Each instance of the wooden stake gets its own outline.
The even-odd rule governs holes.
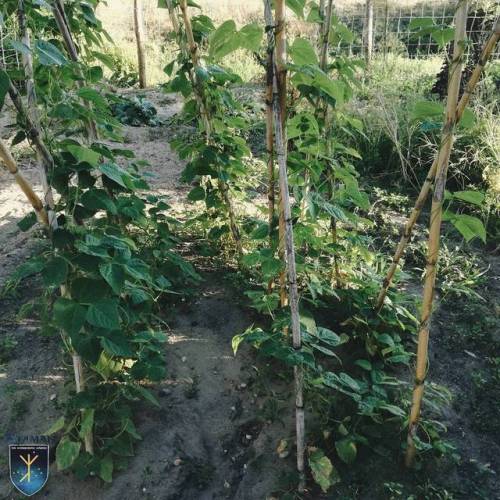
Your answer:
[[[389,269],[384,280],[376,302],[375,310],[378,312],[382,309],[387,293],[399,264],[402,257],[410,240],[414,226],[418,219],[425,203],[427,199],[436,174],[437,165],[443,162],[442,151],[442,145],[445,143],[442,141],[440,147],[417,199],[414,207],[408,220],[405,225],[401,238],[394,255]],[[497,21],[494,30],[485,44],[482,51],[479,61],[474,69],[472,74],[457,107],[456,114],[456,122],[459,122],[475,90],[485,66],[489,59],[500,38],[500,21]]]
[[[268,217],[269,229],[270,247],[272,247],[272,228],[274,219],[275,207],[275,185],[274,158],[273,101],[274,60],[275,37],[274,36],[274,21],[272,11],[271,0],[264,0],[265,19],[268,45],[267,50],[266,85],[266,150],[268,158],[267,160],[268,180]]]
[[[373,0],[366,0],[366,5],[365,28],[365,41],[366,45],[365,50],[365,57],[367,69],[369,68],[372,59],[373,49],[373,39],[374,17],[374,4]]]
[[[275,3],[275,77],[278,84],[276,89],[281,113],[281,130],[286,131],[287,107],[287,75],[286,62],[287,58],[286,45],[286,7],[284,1],[279,1]],[[280,192],[279,203],[279,242],[278,255],[281,261],[285,261],[287,257],[285,249],[285,219],[283,201],[282,196]],[[288,295],[286,283],[286,273],[284,270],[280,275],[279,279],[280,291],[280,301],[281,307],[288,307]],[[286,148],[288,144],[283,138],[283,142]],[[285,334],[287,334],[287,329],[285,329]]]
[[[443,129],[441,161],[437,164],[436,175],[436,181],[433,195],[430,222],[427,256],[426,272],[424,285],[420,327],[418,334],[418,343],[415,382],[408,432],[407,447],[405,462],[408,467],[412,465],[416,454],[415,438],[417,432],[424,390],[424,384],[427,373],[429,334],[435,288],[436,270],[439,254],[440,235],[442,216],[442,208],[444,197],[449,160],[454,140],[454,131],[456,124],[456,114],[462,74],[465,47],[468,0],[459,0],[455,18],[455,37],[453,59],[450,65],[450,70],[446,111],[446,119]]]
[[[222,196],[224,204],[228,213],[230,228],[239,258],[243,256],[243,251],[240,233],[236,221],[236,217],[232,201],[229,195],[229,187],[227,183],[219,178],[218,183],[219,190]],[[194,38],[191,22],[188,12],[187,0],[180,0],[179,5],[181,10],[185,28],[188,48],[194,68],[201,68],[199,50]],[[195,94],[198,93],[198,101],[201,106],[200,111],[204,124],[207,143],[212,142],[212,137],[213,129],[208,109],[206,97],[203,87],[196,77],[196,74],[193,75],[195,85],[194,90]]]
[[[49,228],[49,221],[47,213],[41,200],[35,192],[27,179],[23,176],[19,170],[16,162],[12,156],[5,143],[0,138],[0,158],[3,162],[4,166],[9,173],[12,174],[16,182],[27,198],[34,210],[40,223]]]
[[[142,0],[134,0],[134,28],[136,40],[138,61],[139,81],[140,88],[143,89],[147,87],[146,64],[146,60],[144,46],[144,28],[143,9]]]
[[[273,101],[276,152],[278,161],[281,202],[283,210],[285,247],[288,275],[288,285],[289,291],[293,347],[297,350],[301,349],[302,343],[300,327],[299,302],[292,218],[287,173],[287,147],[286,128],[282,125],[286,123],[286,94],[281,86],[286,84],[286,57],[285,53],[286,41],[286,33],[285,0],[275,0],[275,16],[277,28],[276,35],[276,58],[274,84],[275,91]],[[302,364],[294,367],[295,389],[296,433],[297,447],[297,468],[299,475],[299,484],[298,488],[300,492],[305,490],[305,471],[304,467],[305,445],[305,425],[303,391],[304,372]]]

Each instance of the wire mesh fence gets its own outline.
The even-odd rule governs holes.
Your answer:
[[[440,53],[442,49],[430,33],[419,37],[420,30],[417,25],[416,20],[432,19],[435,25],[442,26],[452,26],[456,2],[435,0],[422,2],[411,5],[398,5],[398,2],[376,2],[373,11],[373,53],[398,53],[413,58],[425,57]],[[340,53],[351,55],[363,55],[367,49],[366,25],[367,21],[365,2],[361,2],[352,7],[337,7],[336,16],[355,35],[351,41],[339,43],[336,49]],[[470,50],[475,51],[475,46],[481,46],[490,34],[498,17],[498,10],[485,12],[481,9],[471,10],[468,19],[467,28]],[[500,50],[498,47],[493,55],[494,59],[500,59]]]
[[[19,68],[21,63],[19,54],[12,46],[10,40],[12,40],[12,32],[13,30],[0,23],[0,65],[5,68],[10,68],[14,67]]]

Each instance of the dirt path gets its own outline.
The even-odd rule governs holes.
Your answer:
[[[223,499],[263,499],[272,489],[283,463],[274,451],[284,432],[283,424],[264,422],[256,416],[265,401],[251,389],[255,376],[251,353],[244,349],[235,357],[231,350],[231,338],[254,322],[250,314],[235,303],[235,294],[222,275],[212,271],[206,274],[197,298],[171,314],[169,342],[165,350],[168,378],[152,390],[161,402],[161,409],[144,409],[138,417],[138,430],[143,437],[126,472],[117,474],[112,486],[104,486],[97,480],[78,481],[72,474],[58,472],[52,467],[50,480],[40,495],[55,500],[80,499]],[[20,304],[12,297],[0,303],[0,335],[8,336],[18,343],[10,358],[0,368],[0,429],[2,438],[10,434],[42,434],[62,413],[58,402],[64,400],[64,379],[70,375],[63,365],[58,339],[40,336],[38,323],[14,316]],[[167,141],[165,127],[125,127],[125,146],[152,164],[146,170],[153,175],[148,179],[154,192],[168,195],[170,203],[180,212],[184,207],[187,188],[178,181],[183,165],[171,151]],[[19,231],[15,223],[31,209],[4,174],[0,172],[0,243],[6,250],[0,257],[0,281],[6,278],[36,247],[30,236]],[[157,106],[161,119],[167,119],[180,110],[181,102],[154,91],[146,96]],[[17,498],[8,480],[8,463],[4,454],[0,458],[0,498]],[[34,298],[38,292],[27,283],[19,292],[24,301]],[[28,178],[40,189],[35,167],[21,164]],[[286,388],[274,387],[287,397]]]

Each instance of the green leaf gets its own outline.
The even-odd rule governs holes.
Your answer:
[[[237,30],[235,22],[232,20],[228,20],[219,26],[209,37],[209,56],[213,59],[220,59],[237,49],[240,45],[240,41],[237,35]]]
[[[320,65],[314,48],[311,43],[307,40],[303,38],[296,38],[294,42],[290,48],[290,54],[293,62],[298,65],[307,65],[311,64]]]
[[[91,408],[85,408],[82,413],[82,418],[80,428],[79,435],[82,439],[86,436],[91,432],[93,428],[94,422],[95,409]]]
[[[56,449],[56,460],[59,471],[64,470],[70,467],[75,461],[78,457],[80,453],[81,443],[77,442],[70,441],[69,437],[64,437],[59,443]]]
[[[411,115],[414,120],[422,121],[428,118],[442,118],[444,111],[444,106],[442,103],[431,101],[420,101],[415,104],[412,111]]]
[[[28,55],[32,54],[30,49],[27,45],[20,41],[16,40],[10,40],[10,44],[11,46],[15,51],[24,55]]]
[[[68,335],[75,335],[79,333],[85,321],[86,309],[75,301],[65,298],[58,298],[54,304],[53,309],[53,317],[56,325],[64,330]]]
[[[483,206],[482,205],[485,199],[484,193],[477,191],[467,191],[458,191],[453,193],[452,196],[454,198],[465,202],[479,206]]]
[[[101,156],[100,154],[87,147],[76,145],[69,145],[65,148],[80,162],[84,162],[89,163],[92,167],[97,167]]]
[[[117,303],[113,300],[109,299],[105,299],[97,303],[90,305],[86,315],[86,321],[94,326],[110,330],[116,330],[120,329],[120,320]]]
[[[125,283],[125,272],[122,266],[118,264],[112,263],[104,263],[99,266],[99,270],[101,275],[111,287],[118,296],[122,291]]]
[[[454,28],[443,28],[441,29],[434,30],[431,32],[431,36],[441,48],[445,46],[454,39],[455,32]]]
[[[340,478],[337,471],[333,466],[329,458],[324,455],[323,451],[319,450],[315,450],[309,457],[309,463],[314,480],[321,488],[324,493],[326,493],[330,487],[340,481]]]
[[[409,27],[412,31],[413,30],[417,28],[429,28],[434,26],[434,22],[433,18],[415,18],[409,23]]]
[[[345,438],[335,442],[335,447],[338,455],[341,460],[347,464],[351,464],[355,461],[357,454],[357,448],[355,442],[350,438]]]
[[[197,201],[204,200],[206,196],[205,190],[201,186],[197,186],[191,190],[187,197],[191,201]]]
[[[463,113],[461,118],[459,122],[459,125],[464,128],[471,128],[475,125],[476,119],[475,115],[471,109],[467,108],[466,108]]]
[[[10,79],[8,75],[4,70],[0,69],[0,110],[2,109],[5,101],[5,97],[9,89],[10,85]]]
[[[104,163],[97,166],[102,173],[104,175],[115,182],[121,186],[125,188],[130,189],[132,180],[131,175],[116,164],[112,163]]]
[[[49,42],[42,40],[37,40],[35,43],[35,47],[38,55],[40,64],[47,66],[60,66],[64,65],[68,62],[65,56],[61,52],[58,48]]]
[[[20,220],[17,224],[21,231],[25,232],[27,231],[37,223],[37,219],[35,211],[31,212]]]
[[[108,483],[112,483],[113,465],[113,457],[109,454],[101,459],[99,466],[99,477],[104,481]]]
[[[54,257],[46,264],[42,274],[43,281],[45,286],[58,286],[65,282],[67,277],[68,271],[68,265],[65,259],[58,257]]]
[[[105,190],[101,189],[92,188],[87,191],[82,195],[80,200],[83,206],[91,210],[106,210],[113,215],[117,215],[117,209],[116,205],[113,200]]]
[[[110,355],[125,358],[129,358],[134,356],[134,352],[133,352],[127,339],[126,339],[121,331],[114,331],[116,332],[111,332],[108,336],[100,338],[101,344],[104,350]]]
[[[286,4],[288,8],[290,8],[300,19],[304,18],[304,12],[306,1],[307,0],[286,0]]]
[[[486,230],[481,220],[475,217],[469,215],[463,214],[454,215],[451,221],[455,228],[460,232],[467,242],[469,242],[477,237],[481,239],[486,244]]]
[[[370,362],[370,361],[364,359],[360,359],[355,361],[355,364],[365,370],[370,371],[372,370],[372,365]]]
[[[252,52],[259,52],[261,44],[263,35],[263,29],[259,24],[255,23],[250,23],[241,29],[238,34],[239,42],[241,47],[248,50]]]
[[[58,419],[44,434],[45,435],[49,436],[54,434],[58,432],[64,428],[65,424],[65,420],[64,416]]]

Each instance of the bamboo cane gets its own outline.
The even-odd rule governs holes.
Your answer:
[[[55,0],[55,4],[53,8],[54,17],[60,33],[63,39],[66,49],[71,60],[77,64],[79,61],[79,54],[73,39],[67,18],[65,13],[64,0]],[[93,119],[88,119],[86,122],[86,126],[88,138],[91,142],[97,139],[98,137],[97,125]],[[83,78],[83,74],[79,68],[80,79],[76,82],[80,88],[84,86]],[[89,110],[92,107],[87,103],[84,104]]]
[[[367,69],[368,69],[371,63],[373,51],[373,39],[374,17],[374,0],[366,0],[366,6],[365,29],[365,41],[366,45],[365,50],[365,58]]]
[[[283,101],[283,88],[279,87],[286,83],[285,51],[286,43],[286,36],[285,27],[286,21],[284,0],[275,0],[275,16],[277,28],[276,39],[276,61],[274,75],[274,92],[273,102],[276,152],[279,169],[279,178],[281,201],[283,209],[285,250],[287,259],[288,280],[292,333],[293,348],[300,351],[302,343],[300,327],[299,304],[292,219],[287,174],[287,148],[286,129],[283,125],[286,121],[286,99]],[[299,492],[303,491],[305,487],[304,458],[305,452],[305,426],[303,392],[304,371],[302,365],[296,365],[294,369],[295,389],[296,434],[297,446],[297,468],[299,475]]]
[[[219,178],[218,185],[220,191],[228,214],[230,228],[239,258],[243,255],[243,251],[240,233],[236,221],[236,217],[233,205],[229,195],[229,187],[227,183]],[[180,0],[179,5],[182,13],[189,51],[192,63],[194,68],[201,68],[198,46],[195,41],[190,18],[188,14],[187,0]],[[207,143],[211,143],[212,137],[213,129],[208,110],[205,93],[202,86],[199,83],[195,75],[193,75],[195,83],[194,92],[199,94],[199,101],[202,105],[200,111],[204,124]]]
[[[274,68],[274,48],[275,44],[274,29],[274,23],[271,4],[270,0],[264,0],[265,19],[268,45],[267,50],[266,83],[266,150],[268,157],[267,161],[268,179],[268,217],[269,229],[270,247],[272,247],[272,231],[275,209],[275,188],[274,155],[273,108],[273,90]]]
[[[139,83],[140,88],[143,89],[147,87],[146,66],[146,62],[144,46],[144,30],[143,7],[141,0],[134,0],[134,28],[136,40],[138,61]]]
[[[279,105],[281,111],[281,127],[282,131],[286,130],[285,126],[287,111],[287,76],[286,61],[287,57],[286,46],[286,7],[284,1],[278,1],[275,5],[275,69],[276,75],[274,76],[278,83],[277,89]],[[287,257],[285,249],[285,221],[283,200],[280,192],[279,201],[279,241],[278,256],[283,262]],[[280,301],[281,307],[288,307],[288,295],[286,283],[286,274],[283,270],[279,276],[280,296]],[[283,141],[286,148],[287,146],[286,141]],[[286,328],[284,334],[288,334]]]
[[[0,158],[3,162],[4,166],[9,173],[12,174],[16,182],[27,198],[36,213],[38,219],[44,226],[49,227],[49,221],[47,213],[41,200],[35,192],[27,179],[23,176],[19,170],[16,162],[12,156],[5,143],[0,139]]]
[[[441,152],[442,146],[441,144],[439,150],[429,171],[410,216],[405,225],[401,238],[394,255],[389,269],[384,280],[376,302],[375,310],[379,312],[383,306],[388,291],[400,261],[411,238],[413,228],[419,217],[425,203],[427,199],[436,174],[437,165],[442,161]],[[494,30],[488,39],[483,48],[479,61],[476,65],[472,73],[457,107],[456,116],[457,123],[459,122],[475,90],[485,66],[498,42],[500,39],[500,21],[497,21]]]
[[[19,0],[18,7],[19,33],[22,42],[29,50],[22,53],[22,60],[24,69],[26,86],[28,108],[29,114],[35,127],[40,131],[40,123],[37,106],[37,97],[34,79],[32,54],[31,53],[31,42],[26,20],[24,0]],[[51,230],[57,229],[57,220],[54,209],[55,205],[52,190],[48,180],[48,176],[53,166],[52,161],[46,161],[46,157],[41,154],[39,150],[36,150],[37,160],[39,173],[44,194],[44,201],[48,216],[49,224]]]
[[[443,128],[442,149],[442,157],[436,169],[436,181],[433,195],[430,222],[427,256],[426,272],[424,285],[420,327],[418,335],[418,343],[415,382],[408,430],[407,447],[405,462],[407,466],[411,466],[414,460],[416,450],[414,438],[417,432],[424,390],[424,384],[427,373],[428,353],[428,346],[434,294],[435,290],[436,270],[439,254],[440,235],[442,216],[442,210],[449,160],[454,140],[454,131],[456,124],[457,108],[462,74],[465,45],[468,4],[468,0],[459,0],[455,17],[455,36],[453,58],[450,67],[446,113],[446,120]]]

